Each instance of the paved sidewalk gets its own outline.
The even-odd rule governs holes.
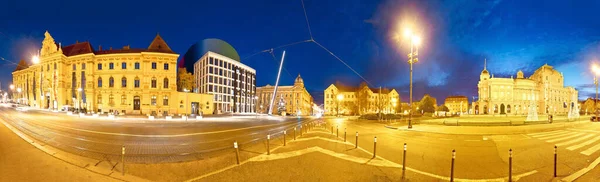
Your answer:
[[[22,139],[2,124],[0,124],[0,136],[1,140],[0,149],[0,181],[84,181],[88,182],[97,181],[118,181],[110,177],[92,172],[77,166],[68,163],[51,156],[35,147]]]

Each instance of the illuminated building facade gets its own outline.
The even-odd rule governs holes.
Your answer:
[[[273,103],[273,113],[276,114],[278,110],[278,104],[284,104],[286,113],[294,115],[313,115],[313,98],[306,89],[302,78],[299,74],[295,80],[294,85],[290,86],[278,86],[277,94]],[[267,85],[262,87],[258,87],[256,90],[258,98],[258,101],[256,106],[259,113],[268,113],[270,102],[272,98],[274,87],[275,86]]]

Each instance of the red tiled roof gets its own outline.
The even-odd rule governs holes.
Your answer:
[[[117,49],[109,50],[95,51],[94,54],[98,55],[107,54],[124,53],[138,53],[147,51],[147,50],[139,48],[135,48],[137,49]]]
[[[81,42],[66,46],[62,47],[63,54],[66,56],[73,56],[77,55],[90,53],[94,53],[94,51],[92,47],[89,42],[85,41],[87,42]]]
[[[12,72],[14,72],[28,68],[29,66],[24,60],[20,60],[17,66],[16,65],[16,69]]]

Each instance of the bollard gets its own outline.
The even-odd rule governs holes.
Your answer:
[[[122,149],[122,174],[124,177],[125,169],[125,164],[124,162],[125,148],[123,144]]]
[[[407,145],[405,142],[404,144],[403,156],[402,173],[402,177],[404,180],[405,174],[406,158],[407,146]]]
[[[454,182],[453,178],[454,174],[454,169],[455,155],[455,151],[453,148],[452,154],[452,158],[451,169],[450,182]]]
[[[237,141],[234,142],[234,146],[236,153],[236,161],[239,166],[240,163],[239,156],[239,152],[238,145]]]
[[[355,148],[357,148],[358,144],[358,132],[356,132],[356,137],[355,144]]]
[[[300,126],[300,127],[301,131],[300,132],[300,136],[304,135],[303,134],[302,130],[303,131],[302,126]]]
[[[333,134],[333,126],[331,126],[331,134]]]
[[[512,182],[512,149],[509,149],[509,174],[508,181],[511,182]]]
[[[296,140],[296,127],[294,127],[294,140]]]
[[[554,149],[554,177],[557,177],[557,147],[555,144]]]
[[[373,160],[376,156],[376,148],[377,138],[375,135],[374,140],[374,145],[373,156]]]
[[[339,126],[340,125],[336,126],[336,137],[339,137]]]
[[[344,128],[344,142],[346,142],[346,128]]]
[[[283,142],[284,142],[283,146],[286,146],[286,132],[284,129],[283,134]]]
[[[267,135],[267,154],[270,155],[270,135]]]

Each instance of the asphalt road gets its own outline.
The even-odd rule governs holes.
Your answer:
[[[265,140],[267,133],[276,135],[287,129],[288,130],[310,119],[306,118],[301,119],[293,118],[283,119],[263,117],[239,119],[231,118],[217,118],[191,122],[169,122],[159,121],[143,123],[136,123],[129,119],[124,121],[89,118],[80,118],[76,116],[69,116],[64,113],[54,113],[45,111],[31,110],[23,112],[7,107],[0,107],[0,117],[8,123],[29,135],[47,144],[74,154],[101,160],[109,160],[116,161],[120,160],[123,145],[126,149],[126,161],[137,163],[155,163],[189,161],[212,155],[219,155],[220,151],[231,149],[234,141],[242,145]]]
[[[403,144],[407,142],[407,153],[406,166],[430,174],[450,177],[451,170],[452,150],[456,150],[455,169],[454,174],[455,178],[468,179],[490,179],[507,178],[509,174],[509,149],[512,149],[512,175],[526,174],[521,179],[525,181],[548,181],[553,180],[554,146],[558,145],[557,177],[565,177],[587,166],[593,161],[600,157],[600,123],[585,122],[581,124],[549,131],[549,130],[540,131],[532,130],[526,134],[480,135],[445,134],[389,129],[376,122],[350,120],[334,118],[327,119],[329,133],[334,125],[333,134],[337,134],[337,126],[339,126],[339,137],[343,139],[344,127],[347,131],[347,141],[355,142],[355,131],[359,132],[359,146],[372,152],[374,147],[374,137],[377,136],[377,155],[402,165]],[[525,127],[537,128],[533,125]],[[511,131],[509,127],[505,127],[507,131]],[[416,129],[420,125],[414,125]]]

